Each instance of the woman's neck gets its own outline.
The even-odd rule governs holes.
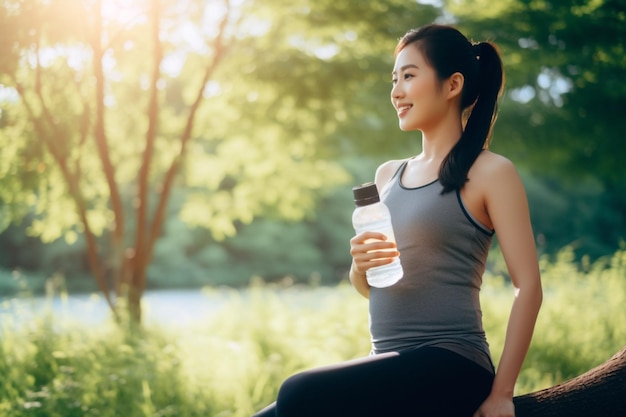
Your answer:
[[[444,117],[435,124],[421,129],[422,135],[422,150],[420,157],[426,160],[443,160],[458,141],[463,133],[463,127],[460,111],[455,111],[451,108]]]

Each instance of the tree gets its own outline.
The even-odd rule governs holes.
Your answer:
[[[573,379],[549,388],[514,398],[517,417],[559,417],[563,416],[574,417],[583,416],[606,417],[623,415],[626,405],[626,346],[605,363]]]
[[[394,117],[382,118],[369,104],[388,94],[385,77],[391,65],[394,41],[414,18],[407,11],[421,15],[424,23],[437,15],[436,8],[397,0],[354,4],[326,1],[211,1],[138,0],[134,1],[5,0],[0,9],[3,53],[0,57],[0,158],[6,162],[0,172],[0,208],[5,227],[31,214],[29,232],[49,242],[63,236],[69,242],[84,238],[91,272],[112,309],[126,292],[131,317],[140,320],[140,298],[147,284],[147,272],[175,187],[185,200],[177,214],[190,226],[209,228],[217,241],[232,235],[260,214],[296,220],[312,210],[318,194],[350,178],[331,157],[358,149],[380,149],[380,141]]]
[[[316,115],[293,108],[296,97],[305,105],[320,99],[318,94],[303,98],[300,89],[281,96],[264,85],[255,91],[245,91],[246,55],[233,54],[261,41],[258,31],[265,36],[263,9],[251,3],[149,0],[132,2],[94,0],[4,1],[0,7],[3,48],[0,65],[2,120],[0,140],[4,165],[0,195],[4,217],[17,221],[34,205],[36,216],[31,225],[30,232],[50,241],[62,236],[69,240],[84,236],[91,273],[113,311],[125,294],[131,319],[141,321],[140,301],[147,282],[146,270],[163,227],[173,189],[184,184],[187,196],[180,214],[192,224],[208,226],[218,239],[235,233],[237,223],[249,223],[257,214],[268,210],[287,218],[297,219],[313,206],[313,195],[325,186],[347,179],[340,167],[319,157],[315,147],[323,147],[328,122],[325,110]],[[291,125],[280,132],[274,118],[291,119]],[[304,68],[315,61],[305,54],[295,68]],[[319,138],[306,132],[312,125],[321,128]],[[250,55],[259,57],[260,51],[252,50]]]

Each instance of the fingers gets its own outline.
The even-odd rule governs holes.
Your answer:
[[[384,234],[376,232],[364,232],[353,237],[350,242],[351,248],[351,253],[354,257],[363,254],[369,253],[373,251],[383,251],[396,252],[397,247],[395,243],[386,240],[387,238]],[[387,253],[383,257],[390,257],[398,256]]]
[[[394,242],[386,241],[386,235],[376,232],[364,232],[352,238],[350,242],[351,246],[350,252],[353,258],[357,271],[364,272],[371,268],[388,264],[394,261],[394,259],[400,255]]]
[[[358,234],[351,239],[350,244],[360,244],[365,243],[372,240],[385,241],[387,240],[387,236],[382,233],[378,232],[368,232],[370,231]]]
[[[395,242],[377,241],[373,241],[365,243],[352,245],[350,252],[353,258],[373,259],[380,258],[395,257],[399,255]]]

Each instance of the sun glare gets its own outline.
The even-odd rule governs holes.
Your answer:
[[[122,24],[131,26],[135,24],[145,22],[147,19],[148,10],[146,8],[145,2],[136,0],[103,0],[102,5],[102,14],[104,19],[110,21],[114,21]]]

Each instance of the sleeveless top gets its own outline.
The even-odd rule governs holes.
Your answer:
[[[373,354],[430,346],[448,349],[478,363],[493,374],[494,370],[482,322],[479,294],[489,249],[494,232],[478,222],[464,207],[459,191],[452,191],[442,195],[443,186],[438,180],[418,188],[409,188],[402,186],[401,179],[408,161],[405,161],[382,191],[381,199],[390,209],[395,236],[405,277],[391,287],[370,289],[369,310]]]

